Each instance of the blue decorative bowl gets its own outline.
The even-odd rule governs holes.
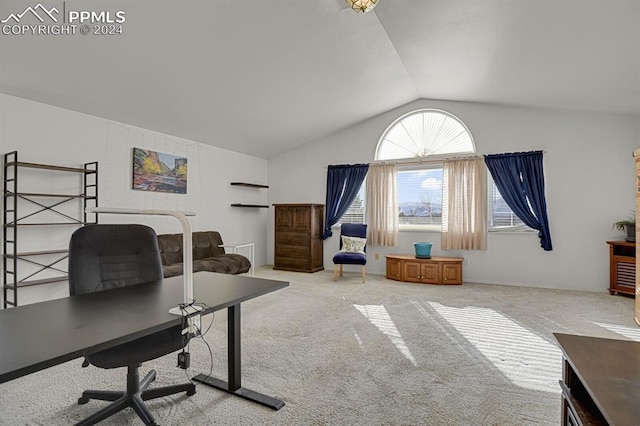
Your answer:
[[[414,242],[413,245],[414,245],[415,253],[416,258],[420,258],[425,259],[431,258],[431,253],[432,243],[428,242]]]

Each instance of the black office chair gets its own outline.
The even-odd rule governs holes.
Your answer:
[[[69,252],[69,295],[74,296],[163,279],[163,271],[155,231],[147,226],[139,225],[88,225],[76,230],[71,237]],[[86,355],[84,366],[91,364],[104,369],[127,367],[127,391],[109,391],[89,390],[84,392],[78,400],[78,404],[85,404],[91,399],[114,401],[78,424],[91,425],[111,416],[127,407],[132,407],[146,425],[156,425],[155,420],[144,401],[185,391],[188,396],[195,394],[195,384],[187,383],[159,388],[146,389],[156,377],[156,373],[153,369],[139,382],[139,370],[142,362],[161,357],[183,348],[187,342],[180,325],[95,353]]]

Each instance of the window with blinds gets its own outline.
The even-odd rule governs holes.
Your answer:
[[[497,188],[489,173],[489,200],[488,204],[489,212],[488,213],[489,221],[488,231],[520,232],[536,232],[535,230],[527,226],[510,208],[506,203]]]
[[[342,217],[338,223],[365,223],[365,195],[366,179],[360,188],[356,197],[349,208]]]

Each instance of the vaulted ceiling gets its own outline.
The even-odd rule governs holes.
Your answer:
[[[41,0],[44,7],[57,7],[61,15],[70,11],[125,11],[126,18],[120,35],[79,34],[69,35],[22,35],[0,34],[0,92],[264,158],[268,158],[419,98],[613,112],[640,115],[640,0],[380,0],[374,11],[356,15],[343,0],[59,0]],[[38,0],[3,0],[0,6],[0,20],[38,4]],[[38,24],[35,18],[24,15],[22,23]]]

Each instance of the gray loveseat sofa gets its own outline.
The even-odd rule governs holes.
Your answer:
[[[247,273],[251,267],[250,261],[244,256],[237,254],[227,254],[224,248],[219,246],[224,244],[218,231],[200,231],[192,233],[193,251],[193,268],[194,272],[206,271],[233,274]],[[183,234],[162,234],[157,236],[158,240],[165,277],[171,277],[183,274]]]

